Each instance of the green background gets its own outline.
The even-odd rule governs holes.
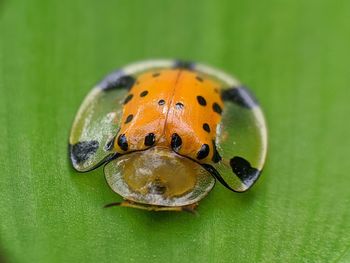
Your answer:
[[[0,5],[0,200],[0,237],[2,261],[9,262],[350,262],[350,151],[349,147],[350,29],[350,2],[346,0],[235,0],[217,1],[160,0],[88,1],[84,0],[38,1],[1,0]],[[200,203],[199,216],[183,213],[160,213],[121,208],[102,209],[104,204],[120,200],[107,186],[101,169],[87,174],[77,174],[72,170],[67,155],[67,142],[70,128],[77,109],[90,88],[107,73],[126,64],[149,58],[182,58],[203,62],[235,74],[255,92],[265,111],[269,128],[269,148],[267,165],[259,182],[247,194],[233,194],[218,184],[208,197]]]

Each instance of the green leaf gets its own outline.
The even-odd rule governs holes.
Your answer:
[[[348,262],[350,243],[350,161],[349,84],[350,2],[345,0],[283,0],[249,1],[233,0],[202,1],[168,0],[132,1],[128,0],[106,1],[66,0],[58,1],[36,0],[29,1],[2,0],[0,6],[0,261],[11,262],[304,262]],[[103,209],[104,204],[122,200],[108,188],[101,169],[85,174],[76,174],[69,162],[67,148],[69,133],[75,114],[85,95],[105,74],[128,63],[151,58],[180,58],[203,62],[234,74],[256,94],[265,112],[269,131],[269,147],[267,164],[260,179],[252,189],[243,194],[234,194],[218,184],[200,204],[197,217],[187,213],[153,212],[118,207]]]

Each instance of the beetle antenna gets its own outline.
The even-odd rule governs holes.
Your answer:
[[[111,203],[104,206],[104,208],[107,208],[115,206],[121,206],[122,202],[114,202],[116,203]]]

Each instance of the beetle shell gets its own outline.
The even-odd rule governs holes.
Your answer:
[[[267,145],[267,135],[264,117],[255,97],[239,81],[223,72],[201,64],[189,63],[167,60],[155,60],[132,64],[107,76],[88,95],[79,110],[73,124],[70,139],[70,156],[74,168],[81,172],[89,171],[103,165],[107,181],[113,191],[120,194],[127,200],[141,204],[163,207],[178,207],[187,206],[198,202],[213,188],[216,179],[230,190],[237,192],[245,192],[258,180],[265,161]]]

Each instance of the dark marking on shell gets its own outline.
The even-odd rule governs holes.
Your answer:
[[[162,99],[158,101],[158,105],[164,105],[165,104],[165,100]]]
[[[184,108],[184,104],[180,102],[177,102],[179,103],[175,103],[177,104],[175,105],[177,109],[183,109]]]
[[[134,117],[133,114],[129,114],[131,115],[128,115],[125,121],[125,125],[126,124],[132,121],[133,117]]]
[[[90,141],[82,141],[70,146],[70,155],[73,163],[81,164],[82,163],[88,160],[92,155],[96,153],[99,147],[99,142],[96,140],[92,140]]]
[[[217,114],[221,114],[222,113],[222,109],[219,104],[215,102],[212,107],[214,112],[219,113]]]
[[[207,144],[203,144],[197,154],[197,159],[200,160],[205,158],[209,155],[210,149],[209,145]]]
[[[212,161],[215,163],[217,163],[223,159],[221,157],[217,150],[217,147],[215,141],[216,140],[212,140],[213,150],[213,154]]]
[[[123,103],[125,105],[126,104],[133,98],[133,94],[129,94],[125,99]]]
[[[203,97],[199,95],[198,97],[197,95],[197,99],[198,103],[202,106],[206,106],[207,104],[207,103],[204,97]]]
[[[145,136],[145,140],[144,142],[145,146],[153,146],[155,143],[155,134],[153,133],[149,133],[149,134]]]
[[[209,133],[211,132],[210,126],[206,123],[204,123],[203,126],[202,126],[205,131]]]
[[[221,95],[222,99],[225,101],[229,101],[234,103],[242,107],[246,108],[251,109],[259,105],[256,99],[252,93],[247,88],[242,86],[243,87],[236,87],[224,90],[222,90]]]
[[[174,151],[178,151],[180,148],[182,144],[182,140],[180,136],[176,133],[175,133],[173,134],[172,135],[171,142],[171,146]]]
[[[140,97],[145,97],[148,93],[148,91],[146,90],[140,93]]]
[[[242,157],[240,157],[236,156],[230,160],[230,165],[232,169],[232,170],[243,183],[248,187],[250,187],[258,178],[260,174],[259,170],[251,166],[251,165],[247,160]]]
[[[152,77],[156,78],[156,77],[160,76],[160,73],[158,72],[157,73],[153,73],[152,76]]]
[[[118,136],[118,138],[117,142],[119,146],[123,151],[127,151],[128,149],[128,144],[127,139],[125,134],[122,134]]]
[[[133,76],[129,75],[123,75],[122,71],[118,71],[109,75],[97,85],[103,90],[106,91],[114,89],[124,88],[128,90],[130,90],[136,81],[136,80]]]
[[[177,68],[190,70],[194,70],[195,66],[195,63],[188,61],[184,61],[178,60],[174,62],[174,68]]]
[[[204,81],[203,78],[199,77],[201,76],[196,76],[196,80],[200,81],[198,82],[203,82]]]

